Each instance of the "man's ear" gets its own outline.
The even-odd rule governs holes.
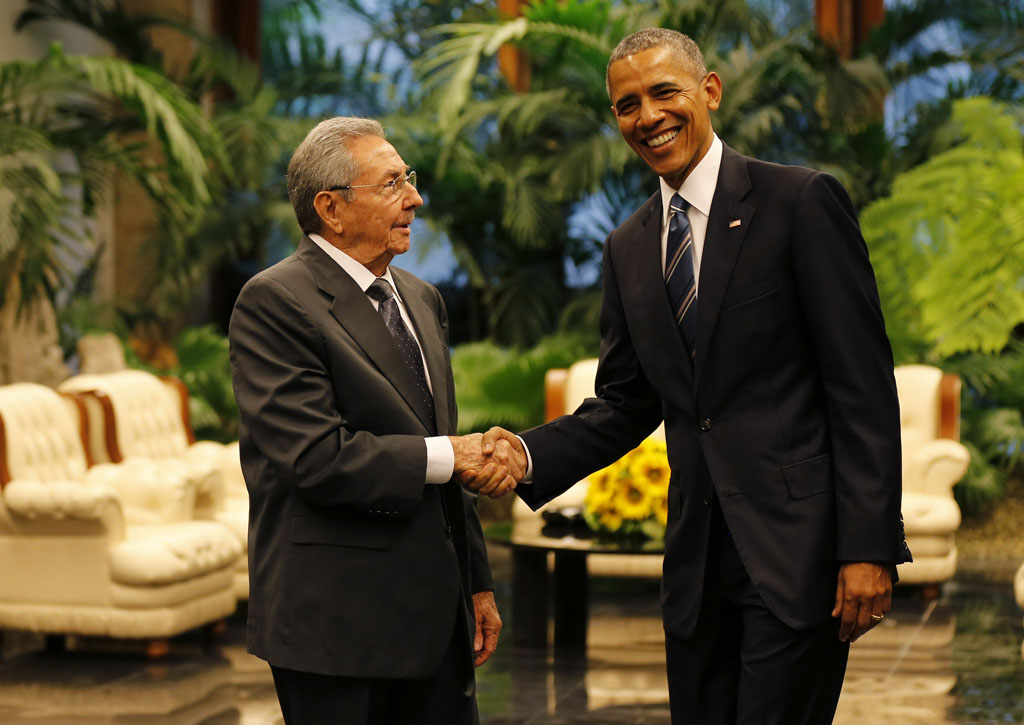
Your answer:
[[[314,199],[314,207],[322,221],[324,227],[339,235],[343,233],[343,225],[340,214],[340,205],[336,196],[332,192],[322,191],[317,193]]]
[[[705,79],[705,92],[707,97],[709,110],[718,110],[722,96],[722,81],[716,72],[709,72]]]

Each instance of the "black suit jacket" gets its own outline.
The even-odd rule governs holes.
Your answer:
[[[692,632],[700,602],[713,494],[718,496],[728,527],[750,576],[768,607],[789,626],[803,629],[827,619],[833,606],[839,561],[868,561],[894,564],[910,559],[902,538],[900,424],[891,350],[885,332],[874,277],[850,200],[834,177],[803,168],[778,166],[742,156],[725,147],[712,204],[701,265],[695,362],[691,363],[669,308],[660,261],[661,199],[657,193],[607,238],[604,254],[604,293],[601,320],[602,345],[594,398],[586,400],[575,413],[523,434],[533,459],[534,483],[516,490],[535,509],[590,472],[618,458],[665,420],[671,475],[662,598],[666,629],[683,638]]]
[[[456,432],[456,404],[447,344],[447,315],[436,288],[393,266],[392,274],[424,352],[433,390],[435,416],[430,416],[416,391],[414,378],[381,318],[358,285],[307,237],[293,255],[247,282],[236,303],[229,330],[234,387],[239,406],[242,465],[250,497],[248,650],[280,667],[331,675],[404,678],[426,677],[437,668],[451,641],[458,606],[466,606],[468,627],[473,627],[471,593],[492,588],[480,526],[470,499],[455,483],[425,485],[426,447],[423,437]]]

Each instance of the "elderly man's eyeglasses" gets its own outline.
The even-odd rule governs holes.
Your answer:
[[[340,191],[360,188],[385,187],[397,195],[401,194],[407,183],[415,188],[417,175],[414,170],[410,170],[390,181],[379,184],[347,185],[331,187],[326,191]]]

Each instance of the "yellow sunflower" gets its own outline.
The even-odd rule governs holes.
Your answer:
[[[649,484],[650,488],[658,492],[667,491],[671,472],[666,456],[653,451],[640,455],[631,467],[634,477]]]
[[[608,510],[601,513],[599,519],[601,525],[609,531],[613,532],[617,531],[621,528],[623,521],[622,516],[614,510]]]
[[[602,483],[591,480],[588,486],[584,501],[585,508],[590,511],[595,513],[599,513],[611,506],[613,501],[615,492],[614,488]]]
[[[627,478],[619,482],[614,500],[616,509],[620,512],[624,519],[641,520],[647,518],[651,513],[651,506],[652,500],[650,488],[642,482],[634,478]]]

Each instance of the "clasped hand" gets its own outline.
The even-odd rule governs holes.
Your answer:
[[[513,490],[526,473],[527,459],[522,443],[516,435],[501,428],[495,427],[485,433],[450,437],[455,455],[454,473],[456,481],[479,493],[494,498],[498,498]]]

